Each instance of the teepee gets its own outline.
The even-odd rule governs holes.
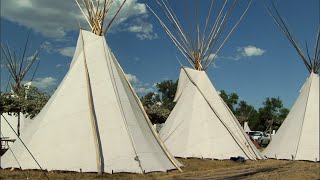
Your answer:
[[[248,127],[248,122],[244,122],[244,127],[243,128],[245,132],[250,132],[251,130],[249,126]]]
[[[314,49],[314,55],[310,57],[308,50],[306,55],[286,23],[280,15],[273,3],[274,13],[268,8],[270,14],[297,51],[301,57],[310,74],[301,88],[300,93],[288,115],[284,121],[268,146],[263,152],[263,155],[269,158],[299,160],[319,161],[320,147],[319,140],[319,120],[320,122],[319,113],[319,80],[320,58],[320,29],[318,30],[317,37]]]
[[[41,169],[86,172],[111,173],[120,172],[143,173],[154,171],[165,171],[173,169],[180,169],[181,164],[172,157],[165,147],[155,131],[144,110],[138,97],[130,84],[116,58],[109,47],[104,36],[105,33],[125,2],[121,6],[104,30],[103,24],[105,16],[109,11],[113,0],[107,0],[101,1],[83,0],[85,8],[81,9],[91,28],[91,32],[81,29],[73,59],[68,72],[59,86],[46,105],[21,137],[22,141],[15,142],[11,149],[23,169]],[[19,167],[11,151],[3,155],[1,168]],[[88,14],[84,13],[86,8]]]
[[[221,5],[216,18],[211,25],[211,21],[213,17],[214,8],[219,6],[219,2],[212,1],[203,32],[200,32],[200,27],[197,20],[195,27],[190,27],[191,25],[188,10],[185,6],[187,19],[189,26],[186,34],[182,24],[172,9],[168,1],[158,1],[158,3],[171,24],[167,25],[160,18],[149,6],[149,8],[160,22],[168,35],[193,68],[182,67],[179,78],[178,85],[174,100],[176,104],[160,132],[160,136],[170,151],[174,156],[186,158],[191,157],[217,159],[228,159],[235,156],[241,156],[247,159],[261,159],[263,158],[244,131],[240,124],[220,96],[208,77],[205,71],[210,65],[231,34],[237,26],[247,11],[252,1],[251,0],[242,15],[235,23],[231,30],[227,33],[225,38],[221,40],[222,32],[229,17],[236,3],[228,4],[226,0]],[[196,13],[196,20],[198,17],[198,1],[195,1]],[[192,28],[196,29],[196,32],[192,32]]]

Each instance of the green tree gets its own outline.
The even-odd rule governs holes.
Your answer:
[[[242,100],[242,101],[239,102],[236,109],[235,110],[235,115],[240,123],[241,124],[242,124],[243,126],[244,122],[248,121],[248,125],[251,127],[253,126],[251,125],[256,123],[255,122],[259,121],[259,117],[258,112],[252,105],[250,105],[246,102]]]
[[[256,122],[256,124],[254,124],[255,129],[263,131],[266,131],[272,129],[278,129],[287,115],[289,111],[287,108],[283,107],[283,104],[280,98],[279,97],[277,98],[266,98],[266,99],[263,103],[263,107],[259,108],[259,122]]]
[[[148,93],[144,96],[143,96],[140,98],[143,105],[147,107],[149,107],[155,104],[160,103],[161,103],[161,99],[159,94],[155,94],[154,92],[150,92]]]
[[[142,103],[144,106],[149,117],[153,124],[158,123],[164,123],[168,117],[170,113],[174,107],[175,103],[173,101],[177,87],[177,82],[178,81],[174,82],[171,80],[166,80],[156,84],[156,86],[158,93],[150,92],[140,98]]]
[[[150,106],[146,108],[145,108],[148,115],[148,116],[153,124],[160,123],[164,123],[168,117],[171,111],[158,104],[155,104]]]
[[[15,114],[19,114],[20,111],[21,113],[23,106],[23,99],[25,98],[21,98],[17,96],[13,96],[12,93],[2,93],[1,96],[0,101],[1,101],[0,103],[2,107],[1,108],[1,114],[4,113]]]
[[[1,114],[3,113],[7,113],[11,115],[17,116],[18,125],[17,126],[17,134],[20,135],[20,125],[21,113],[26,117],[30,116],[30,118],[32,118],[36,116],[41,110],[45,104],[46,104],[50,97],[49,95],[43,92],[39,91],[36,87],[30,86],[28,87],[30,88],[23,87],[23,92],[24,90],[23,96],[17,96],[17,95],[10,92],[11,93],[1,93],[0,102],[1,107],[0,108]]]
[[[23,97],[12,95],[12,93],[1,93],[0,102],[1,107],[0,108],[1,114],[6,113],[18,115],[19,113],[23,113],[26,117],[30,116],[32,118],[36,116],[41,110],[45,104],[46,104],[50,97],[47,93],[40,91],[38,88],[31,86],[25,91],[26,93],[24,97]]]
[[[173,102],[177,88],[178,81],[175,82],[171,80],[166,80],[156,84],[158,91],[161,95],[161,99],[162,105],[166,108],[171,111],[174,107],[175,106],[175,102]]]
[[[41,91],[36,87],[32,86],[30,86],[27,92],[26,97],[24,103],[25,101],[23,108],[23,113],[30,117],[31,118],[35,117],[41,110],[43,108],[50,98],[50,95],[45,92]]]
[[[232,93],[228,94],[223,90],[220,91],[220,96],[224,101],[232,112],[235,113],[235,106],[237,105],[239,97],[236,93]]]
[[[2,113],[7,113],[10,115],[18,116],[17,117],[17,135],[20,136],[20,121],[21,117],[20,112],[22,112],[23,107],[25,103],[24,100],[24,98],[22,98],[14,93],[3,93],[2,96],[1,100],[2,102],[0,104],[4,105],[1,113],[2,116]],[[23,87],[19,90],[24,89],[24,87]]]
[[[163,107],[162,104],[161,99],[159,94],[155,94],[154,92],[150,92],[140,98],[142,103],[144,106],[145,110],[153,124],[158,123],[163,123],[170,112],[170,111]]]
[[[274,128],[272,129],[278,130],[282,123],[289,113],[289,109],[285,108],[281,108],[278,116],[276,119],[275,118],[273,122],[270,126],[269,124],[269,128]]]
[[[2,92],[0,92],[0,116],[5,110],[5,100]]]

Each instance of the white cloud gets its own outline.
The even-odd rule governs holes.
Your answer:
[[[137,94],[146,94],[146,93],[154,91],[154,89],[149,87],[150,88],[144,87],[136,87],[134,88]]]
[[[136,2],[139,0],[127,0],[117,17],[115,23],[114,21],[114,25],[116,25],[123,22],[129,18],[131,17],[138,16],[142,16],[147,14],[146,4]],[[112,10],[111,8],[110,14],[112,14],[109,18],[113,17],[113,14],[115,14],[121,4],[122,4],[123,0],[115,0],[113,3]]]
[[[153,25],[149,23],[144,22],[140,19],[136,19],[134,24],[128,27],[128,31],[131,32],[136,33],[137,38],[141,40],[150,40],[157,39],[158,37],[157,33],[154,33],[153,30]]]
[[[56,79],[52,77],[46,77],[42,78],[37,78],[32,82],[32,86],[33,85],[37,87],[40,89],[44,90],[52,87],[56,85],[57,83],[57,79]]]
[[[69,57],[73,57],[75,51],[75,47],[74,46],[70,46],[61,48],[61,45],[60,47],[56,45],[51,43],[52,42],[45,41],[41,46],[44,51],[50,54],[53,53],[58,53],[63,56]]]
[[[209,55],[208,60],[213,60],[213,58],[217,59],[218,57],[219,56],[214,53],[213,53]]]
[[[142,60],[138,57],[134,57],[134,61],[138,62],[138,61]]]
[[[67,31],[73,30],[77,28],[77,19],[81,17],[79,13],[74,5],[74,1],[67,1],[33,0],[16,0],[14,1],[1,1],[1,5],[6,8],[1,8],[1,16],[6,19],[32,29],[37,32],[40,32],[42,35],[50,37],[58,37],[60,38],[65,36]]]
[[[155,88],[156,88],[158,83],[159,83],[161,82],[157,82],[153,84],[152,87]]]
[[[1,18],[3,18],[36,31],[47,37],[53,37],[61,39],[65,37],[68,31],[77,30],[79,29],[78,21],[80,21],[81,26],[88,29],[87,23],[80,10],[77,6],[75,2],[71,0],[7,0],[5,1],[1,1]],[[147,13],[146,7],[143,3],[138,3],[138,0],[127,0],[125,4],[113,24],[113,28],[125,21],[131,17],[136,17],[148,14]],[[114,1],[107,18],[105,24],[107,24],[116,12],[123,0],[114,0]]]
[[[261,56],[262,55],[267,51],[260,48],[254,46],[248,45],[250,46],[240,47],[239,47],[235,50],[238,52],[234,55],[228,56],[219,56],[215,58],[217,58],[227,60],[232,60],[237,61],[245,57]],[[214,68],[217,68],[218,66],[216,64],[212,64]],[[214,55],[215,54],[211,54],[209,57]]]
[[[41,47],[44,51],[48,53],[52,53],[53,51],[53,47],[51,43],[52,42],[46,41],[41,45]]]
[[[135,93],[141,94],[145,94],[149,92],[155,91],[154,87],[150,87],[150,84],[148,83],[144,83],[139,80],[135,75],[131,74],[127,74],[127,77],[130,82],[135,90],[137,92]]]
[[[242,55],[241,54],[237,54],[234,56],[220,56],[219,55],[220,59],[232,60],[237,61],[241,59],[242,57]]]
[[[250,46],[243,47],[238,49],[239,52],[241,52],[241,55],[245,57],[258,56],[264,55],[263,54],[267,51],[262,49],[261,49],[254,46],[248,45]]]
[[[69,57],[73,57],[75,51],[75,47],[66,47],[58,49],[58,51],[61,55]]]
[[[219,68],[214,61],[216,61],[212,59],[216,59],[220,58],[217,54],[213,53],[209,55],[208,58],[209,61],[212,61],[210,65],[211,67],[215,68]]]
[[[139,82],[138,78],[134,75],[130,74],[127,74],[127,77],[129,81],[133,84],[139,83]]]
[[[132,26],[128,28],[130,32],[140,32],[144,31],[143,27],[141,26]]]
[[[219,66],[217,66],[215,62],[212,62],[210,65],[214,68],[219,68]]]
[[[32,55],[26,58],[27,61],[32,61],[34,59],[34,55]],[[35,59],[36,61],[41,59],[37,56]]]

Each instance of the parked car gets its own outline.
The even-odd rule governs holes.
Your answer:
[[[248,134],[249,135],[261,146],[267,146],[270,142],[270,138],[266,133],[259,131],[249,131]]]
[[[248,134],[249,135],[255,140],[257,141],[262,135],[263,137],[263,132],[259,131],[251,131],[247,132]]]
[[[265,147],[269,144],[271,139],[270,140],[270,135],[268,135],[264,133],[264,135],[260,137],[257,141],[259,145]]]

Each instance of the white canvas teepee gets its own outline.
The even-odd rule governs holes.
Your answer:
[[[268,146],[263,152],[263,156],[264,155],[269,158],[283,159],[302,160],[319,161],[319,156],[320,152],[319,145],[320,137],[319,130],[319,75],[317,74],[311,73],[304,84],[299,96],[293,106],[290,112]]]
[[[42,168],[48,170],[59,170],[89,172],[105,172],[109,173],[122,172],[142,173],[154,171],[165,171],[178,168],[181,164],[170,155],[155,131],[144,110],[139,99],[132,88],[121,67],[106,42],[105,37],[81,29],[76,49],[69,71],[49,101],[40,113],[34,120],[33,124],[26,131],[21,138]],[[40,168],[20,141],[16,141],[11,148],[23,169],[36,169]],[[12,153],[8,151],[2,158],[1,168],[18,167]]]
[[[247,159],[261,159],[262,157],[258,151],[251,142],[249,138],[245,133],[237,120],[217,92],[204,71],[199,71],[188,68],[183,68],[180,74],[177,92],[175,98],[177,103],[166,122],[160,133],[161,138],[174,156],[181,157],[193,157],[219,159],[228,159],[234,156],[241,156]]]
[[[244,127],[243,128],[245,132],[247,132],[251,131],[250,127],[248,126],[248,122],[244,122]]]
[[[320,157],[319,120],[320,122],[319,89],[320,55],[320,27],[318,30],[317,37],[314,48],[314,55],[311,57],[308,50],[305,54],[301,47],[286,23],[278,11],[274,4],[272,4],[274,12],[268,9],[270,14],[276,23],[297,51],[305,65],[310,73],[310,75],[305,82],[298,97],[289,113],[270,143],[263,152],[263,155],[269,158],[284,159],[299,160],[320,161]]]
[[[203,22],[203,20],[198,20],[198,9],[196,8],[195,12],[196,16],[195,25],[190,22],[188,7],[186,7],[186,18],[189,22],[187,28],[183,27],[177,16],[171,7],[168,1],[157,1],[167,18],[170,26],[165,24],[155,12],[150,8],[171,39],[194,69],[182,67],[175,99],[177,103],[169,116],[160,132],[160,137],[173,155],[179,157],[192,157],[218,159],[228,159],[235,156],[241,156],[247,159],[264,159],[260,153],[252,143],[235,117],[219,95],[209,79],[205,71],[209,66],[246,13],[252,1],[250,1],[240,17],[234,24],[228,33],[222,33],[226,23],[236,3],[236,0],[229,4],[228,1],[211,1],[205,25],[201,33],[198,22]],[[216,18],[212,18],[215,11],[219,12]],[[198,1],[194,1],[193,7],[198,7]],[[221,34],[227,34],[221,40]],[[194,33],[193,29],[196,29]]]

